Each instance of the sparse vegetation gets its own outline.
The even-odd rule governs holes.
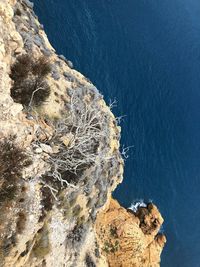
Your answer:
[[[113,244],[111,241],[105,241],[103,249],[103,251],[107,253],[107,254],[112,253],[114,253],[118,251],[119,249],[119,241],[116,240]]]
[[[29,166],[32,162],[31,161],[27,155],[24,150],[18,147],[14,144],[14,137],[10,137],[10,139],[5,139],[0,141],[0,204],[6,200],[10,200],[14,198],[16,196],[18,189],[19,184],[18,183],[20,177],[22,177],[22,171],[25,167]]]
[[[87,267],[96,267],[96,265],[93,260],[91,256],[87,253],[85,259],[85,263]]]
[[[84,215],[82,216],[77,218],[77,225],[79,226],[85,223],[86,219]]]
[[[87,230],[86,229],[82,223],[81,225],[77,225],[72,229],[74,230],[70,231],[66,238],[66,239],[67,244],[70,240],[70,243],[74,246],[75,246],[82,241],[83,241],[86,235]]]
[[[17,233],[20,233],[21,234],[25,228],[26,221],[27,219],[25,213],[21,212],[19,212],[18,215],[18,219],[16,225],[16,229]]]
[[[32,251],[33,255],[37,257],[38,258],[42,258],[50,252],[49,232],[46,224],[44,224],[44,225],[38,232],[36,237],[36,241]]]
[[[9,236],[5,236],[5,237],[2,241],[0,248],[0,253],[1,251],[0,256],[0,260],[4,260],[1,257],[4,256],[2,257],[8,256],[8,255],[11,250],[16,244],[16,234],[11,235],[9,238]]]
[[[39,221],[43,221],[43,220],[45,217],[47,213],[48,212],[52,209],[53,205],[53,201],[54,199],[51,193],[51,192],[48,187],[44,187],[44,185],[41,189],[42,198],[41,203],[42,207],[41,211],[41,215],[39,219]]]
[[[117,229],[117,227],[112,225],[110,227],[110,235],[114,238],[118,238]]]
[[[73,217],[77,218],[77,216],[78,218],[80,214],[82,210],[82,209],[78,203],[73,209]]]
[[[26,54],[24,55],[18,56],[16,61],[11,67],[11,72],[10,76],[14,83],[11,89],[11,95],[15,102],[20,103],[25,106],[39,106],[45,101],[46,101],[50,94],[50,88],[46,81],[45,82],[45,78],[51,71],[51,66],[47,58],[43,56],[36,60],[32,57]]]

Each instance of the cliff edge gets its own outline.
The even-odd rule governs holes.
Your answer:
[[[156,207],[150,203],[146,209],[140,209],[134,214],[124,209],[115,201],[111,199],[111,194],[118,184],[122,182],[124,163],[119,150],[120,129],[113,114],[94,85],[80,73],[73,69],[73,64],[62,55],[57,55],[54,49],[50,44],[41,24],[33,11],[33,4],[27,0],[0,0],[0,267],[59,267],[64,266],[68,267],[145,266],[159,266],[161,252],[165,242],[165,237],[158,232],[163,220]]]

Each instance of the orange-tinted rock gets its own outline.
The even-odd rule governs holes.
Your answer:
[[[149,204],[146,208],[139,208],[136,214],[121,207],[117,201],[111,199],[110,205],[105,211],[100,213],[97,218],[96,227],[97,236],[101,249],[103,255],[107,258],[108,266],[113,267],[156,267],[160,266],[160,255],[164,246],[166,239],[164,235],[158,234],[160,228],[163,222],[163,219],[158,210],[153,204]]]

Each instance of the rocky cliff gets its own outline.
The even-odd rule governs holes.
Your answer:
[[[157,234],[163,220],[155,206],[149,205],[145,210],[138,210],[138,214],[133,214],[120,207],[118,203],[111,199],[111,193],[122,180],[123,172],[123,160],[119,151],[120,128],[110,109],[105,103],[102,96],[91,82],[81,74],[73,69],[73,64],[63,56],[55,53],[33,11],[33,4],[26,0],[0,0],[0,267],[37,266],[57,267],[64,266],[78,267],[109,266],[158,266],[165,238]]]
[[[118,202],[112,199],[111,199],[104,211],[99,213],[95,224],[98,238],[98,242],[102,253],[106,258],[110,267],[124,267],[128,266],[137,267],[160,267],[160,255],[164,246],[166,239],[164,235],[158,233],[163,222],[163,219],[158,210],[154,205],[150,203],[145,207],[139,207],[135,213],[131,210],[127,210],[120,206]]]

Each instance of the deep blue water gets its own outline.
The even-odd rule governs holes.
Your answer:
[[[122,127],[122,142],[125,146],[134,145],[129,158],[126,162],[124,182],[117,189],[115,196],[123,205],[128,206],[136,199],[152,200],[156,203],[165,219],[164,230],[167,236],[168,241],[162,256],[161,267],[200,267],[200,118],[200,0],[194,0],[52,0],[34,0],[35,10],[44,26],[50,40],[58,53],[63,54],[74,63],[75,68],[87,76],[104,95],[107,100],[117,98],[118,106],[114,111],[116,115],[126,115]]]

